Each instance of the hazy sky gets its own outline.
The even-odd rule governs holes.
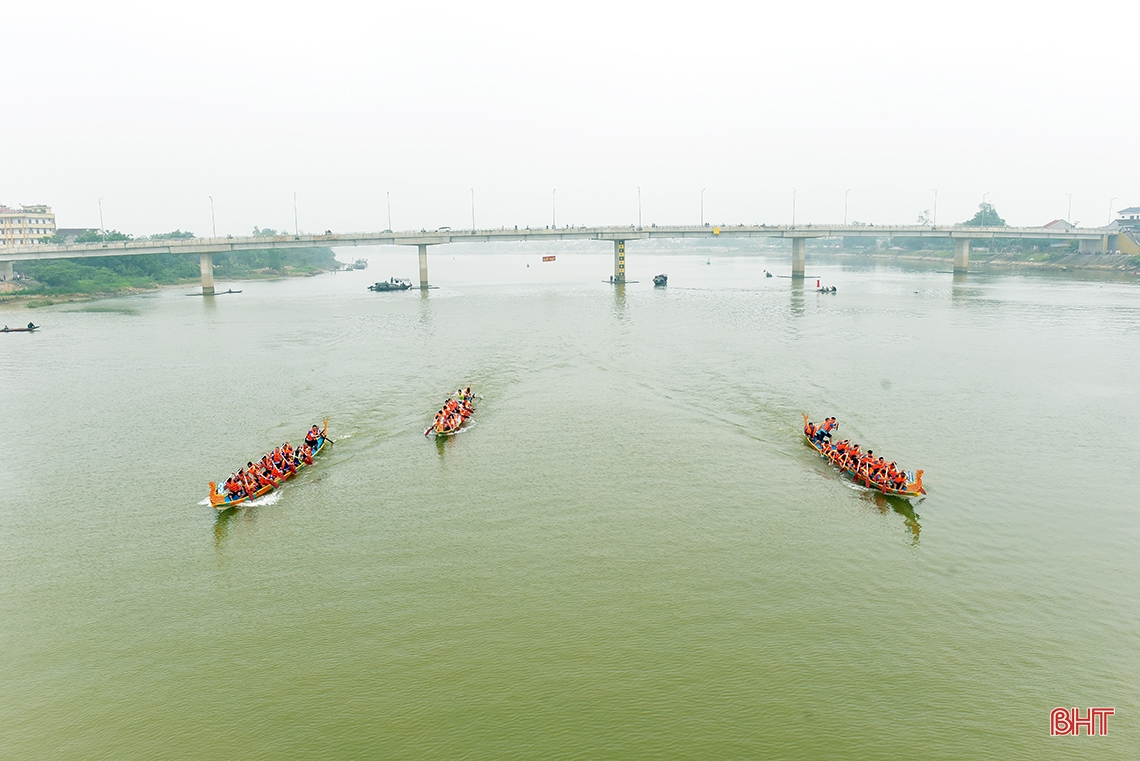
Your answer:
[[[212,194],[218,234],[246,234],[255,226],[292,228],[295,191],[302,231],[386,229],[385,192],[390,191],[393,228],[469,227],[473,187],[477,225],[549,225],[555,187],[558,224],[635,223],[640,185],[644,224],[698,223],[703,187],[707,222],[788,223],[796,186],[796,222],[840,222],[847,188],[850,221],[911,222],[938,197],[938,222],[962,221],[973,214],[984,193],[1011,224],[1041,224],[1066,214],[1071,192],[1073,221],[1106,223],[1110,206],[1140,205],[1140,1],[1070,2],[619,3],[334,2],[7,2],[3,3],[0,203],[48,203],[63,227],[99,226],[98,198],[108,227],[139,235],[181,228],[209,235]]]

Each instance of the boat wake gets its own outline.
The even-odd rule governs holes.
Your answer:
[[[280,491],[274,491],[250,501],[244,504],[249,506],[256,507],[275,504],[280,500],[282,495]]]

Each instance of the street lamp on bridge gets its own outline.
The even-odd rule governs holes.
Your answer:
[[[1113,220],[1112,219],[1113,212],[1112,210],[1116,197],[1110,199],[1109,207],[1108,222],[1110,225]]]
[[[704,227],[704,198],[705,188],[701,188],[701,226]]]
[[[795,226],[796,204],[796,188],[792,186],[792,217],[791,222],[792,226]]]
[[[642,227],[642,213],[641,194],[641,190],[640,186],[637,187],[638,199],[638,229],[640,230]]]
[[[102,198],[99,198],[98,200],[100,220],[100,230],[103,244],[106,242],[106,234],[103,220],[102,205]]]
[[[843,225],[845,226],[847,225],[848,211],[848,196],[852,189],[846,189],[845,194],[844,214]]]
[[[934,194],[934,201],[932,222],[932,226],[936,227],[937,223],[937,211],[938,189],[931,189]]]
[[[552,190],[552,229],[556,228],[556,188]]]
[[[211,208],[212,235],[213,239],[217,237],[216,232],[216,226],[214,210],[214,204],[212,196],[209,196]]]

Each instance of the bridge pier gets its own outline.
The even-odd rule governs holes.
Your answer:
[[[421,291],[429,288],[428,278],[427,255],[428,244],[418,244],[419,262],[419,278]]]
[[[625,247],[626,241],[622,240],[614,240],[614,272],[613,277],[615,283],[624,283],[626,278],[625,271]]]
[[[954,241],[954,251],[953,270],[954,274],[965,274],[968,270],[970,247],[970,239],[966,238],[956,238]]]
[[[792,275],[793,279],[803,279],[805,275],[805,251],[806,239],[802,237],[794,237],[792,240]]]
[[[1090,239],[1086,240],[1082,239],[1079,243],[1079,252],[1084,253],[1106,253],[1108,249],[1108,237],[1107,235],[1097,239]]]
[[[200,269],[203,295],[215,295],[215,290],[212,259],[212,253],[206,252],[200,253]]]
[[[14,263],[11,261],[5,261],[3,265],[2,271],[0,271],[0,280],[6,281],[10,281],[14,280]]]

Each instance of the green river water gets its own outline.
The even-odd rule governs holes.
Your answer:
[[[237,285],[244,294],[189,299],[191,288],[0,314],[7,324],[42,323],[42,332],[0,336],[0,759],[963,759],[1136,758],[1140,750],[1140,530],[1135,429],[1140,415],[1140,287],[1130,278],[971,273],[964,281],[932,267],[809,260],[807,287],[762,272],[788,273],[786,253],[630,245],[630,285],[613,288],[607,244],[525,252],[506,246],[432,248],[432,292],[372,294],[364,286],[392,275],[415,278],[415,253],[373,250],[369,270]],[[929,497],[912,507],[854,488],[801,442],[801,412],[840,418],[840,433],[925,474]],[[212,481],[327,416],[335,443],[300,477],[256,505],[219,514],[201,503]],[[470,430],[440,443],[421,434],[448,393],[469,382],[482,397]],[[1107,737],[1049,737],[1049,714],[1054,707],[1114,706]],[[657,271],[671,276],[666,289],[651,286]],[[839,293],[814,293],[815,275]]]

